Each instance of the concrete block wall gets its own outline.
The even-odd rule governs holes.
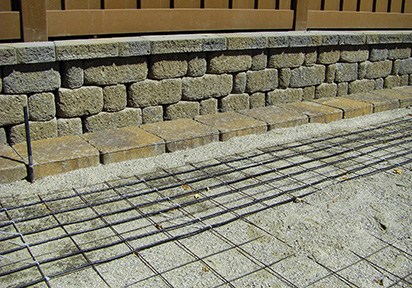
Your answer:
[[[33,140],[80,134],[102,130],[197,116],[221,112],[234,111],[318,98],[331,97],[405,85],[412,85],[412,31],[374,31],[370,32],[269,32],[160,36],[43,42],[37,43],[0,44],[0,144],[19,143],[25,140],[23,120],[23,106],[28,106]]]

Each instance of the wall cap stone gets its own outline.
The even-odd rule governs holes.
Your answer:
[[[7,65],[13,65],[17,64],[17,60],[16,51],[15,47],[11,46],[13,44],[4,45],[0,44],[0,66]]]
[[[18,43],[11,45],[16,49],[17,63],[20,64],[29,64],[42,63],[55,62],[56,60],[55,46],[53,42],[34,42],[30,43]]]
[[[69,40],[55,41],[56,55],[56,59],[60,61],[76,60],[87,59],[117,57],[119,53],[118,49],[119,43],[108,39],[91,39],[89,40]]]

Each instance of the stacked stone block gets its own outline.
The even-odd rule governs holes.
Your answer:
[[[230,111],[235,111],[313,99],[338,96],[412,84],[412,58],[411,54],[412,32],[392,32],[276,32],[157,36],[12,44],[0,44],[0,144],[24,142],[23,106],[28,106],[33,140],[60,136],[79,135],[84,133],[184,118]]]

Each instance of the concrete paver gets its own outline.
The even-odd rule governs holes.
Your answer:
[[[355,94],[351,94],[344,97],[355,100],[365,102],[373,105],[373,113],[375,113],[390,110],[399,108],[400,103],[398,99],[385,97],[386,96],[376,94],[368,93],[359,93]]]
[[[267,125],[266,123],[244,115],[234,112],[227,112],[223,113],[209,115],[204,115],[195,117],[195,120],[199,122],[210,126],[220,131],[220,141],[226,141],[230,139],[230,138],[242,136],[250,134],[258,134],[263,133],[267,131]]]
[[[351,99],[340,97],[331,97],[329,98],[324,98],[313,100],[316,103],[336,108],[343,110],[343,117],[344,119],[356,117],[365,115],[373,113],[373,108],[372,104],[370,104],[363,102]]]
[[[159,155],[165,152],[165,145],[162,139],[144,130],[137,127],[125,127],[127,128],[106,130],[85,134],[80,136],[100,151],[100,159],[103,164],[107,164],[134,159]]]
[[[402,89],[391,89],[375,90],[370,92],[370,93],[384,96],[385,97],[394,99],[398,99],[400,103],[400,108],[404,108],[408,107],[412,105],[412,93],[408,92],[407,92],[404,87],[403,91]]]
[[[213,142],[219,141],[219,131],[216,129],[190,119],[179,119],[177,120],[147,124],[140,126],[143,129],[165,140],[166,142],[166,147],[167,151],[171,152],[193,148]]]
[[[283,128],[296,126],[301,125],[308,123],[308,117],[304,114],[288,110],[286,110],[276,106],[268,106],[264,107],[247,110],[239,111],[239,113],[243,114],[250,117],[266,122],[268,125],[268,130],[279,128]]]
[[[343,111],[339,109],[323,105],[310,101],[303,101],[296,103],[291,103],[280,105],[278,106],[280,107],[305,114],[309,117],[309,123],[328,123],[334,121],[339,120],[343,118]]]
[[[33,162],[33,166],[35,178],[39,178],[66,172],[82,168],[97,166],[100,164],[98,150],[94,148],[84,140],[77,136],[66,136],[62,137],[35,141],[32,142]],[[14,146],[19,155],[20,155],[25,159],[27,159],[27,151],[25,142]]]
[[[10,183],[16,181],[24,179],[27,175],[27,171],[24,162],[20,156],[9,146],[4,145],[0,145],[0,184]]]

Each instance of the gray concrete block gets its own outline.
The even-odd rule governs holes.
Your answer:
[[[246,87],[247,76],[246,72],[242,72],[234,75],[233,80],[233,88],[232,93],[235,94],[240,94],[245,93]]]
[[[56,101],[57,105],[57,115],[60,117],[69,118],[73,117],[86,116],[96,114],[103,110],[103,89],[99,87],[90,86],[86,86],[76,89],[60,88],[58,92]]]
[[[330,64],[337,63],[340,58],[340,51],[339,47],[335,46],[326,46],[322,47],[319,47],[318,50],[318,57],[317,62],[321,64]]]
[[[68,136],[81,135],[83,132],[83,128],[82,119],[80,118],[61,118],[57,119],[57,127],[58,137]]]
[[[206,53],[190,53],[187,58],[188,62],[187,67],[187,76],[195,77],[199,77],[204,75],[205,74],[207,70],[207,66]]]
[[[31,140],[33,141],[51,138],[54,138],[58,136],[57,129],[57,119],[51,119],[53,120],[40,122],[34,121],[29,122]],[[24,124],[19,124],[10,128],[10,143],[15,144],[21,143],[26,141],[26,132]]]
[[[317,99],[322,98],[335,97],[337,94],[337,84],[333,83],[327,84],[329,83],[322,83],[322,84],[316,87],[315,98]]]
[[[24,116],[23,107],[27,106],[27,95],[0,95],[0,126],[5,126],[18,124],[24,122]]]
[[[164,115],[163,110],[163,106],[150,106],[142,109],[142,119],[144,124],[149,123],[163,122],[163,116]]]
[[[348,92],[349,94],[353,94],[358,93],[367,92],[375,90],[375,81],[373,80],[369,80],[366,79],[362,80],[357,80],[349,83]]]
[[[168,54],[166,55],[155,55],[150,58],[150,62],[149,77],[152,79],[160,80],[164,79],[177,78],[185,76],[188,70],[187,54]]]
[[[358,77],[358,64],[356,63],[337,63],[336,66],[335,81],[338,82],[344,82],[353,81],[357,79]]]
[[[380,78],[386,77],[386,76],[390,75],[390,74],[392,70],[392,61],[388,60],[383,60],[385,61],[371,62],[367,62],[366,71],[366,75],[365,77],[369,79]]]
[[[115,41],[108,40],[104,39],[92,39],[88,40],[69,40],[55,41],[56,57],[57,61],[66,61],[73,60],[90,59],[101,58],[116,57],[119,55],[118,46],[119,44]]]
[[[0,44],[0,66],[9,65],[13,65],[17,64],[17,62],[16,49],[12,46],[8,45]]]
[[[51,120],[56,117],[56,112],[55,97],[53,93],[48,92],[46,93],[40,93],[31,95],[28,99],[29,120],[33,121],[47,121]]]
[[[181,79],[168,79],[159,81],[151,80],[146,80],[142,82],[138,82],[131,85],[128,90],[128,106],[137,108],[142,107],[154,106],[166,104],[171,104],[179,102],[182,96],[182,83]]]
[[[288,68],[299,67],[304,63],[305,59],[305,54],[303,49],[299,48],[281,48],[279,49],[273,49],[269,51],[269,56],[268,67],[273,68]]]
[[[80,88],[84,83],[84,78],[83,61],[81,60],[77,60],[75,61],[68,61],[62,62],[62,66],[61,64],[62,69],[61,73],[62,77],[62,86],[66,88],[72,88],[70,89]]]
[[[118,57],[122,57],[145,56],[150,54],[150,42],[147,40],[140,37],[126,37],[122,38],[111,38],[111,40],[117,42],[118,44]]]
[[[267,66],[268,61],[268,57],[266,51],[264,50],[253,50],[252,53],[252,64],[251,69],[255,71],[260,70],[264,70]]]
[[[181,101],[177,103],[167,106],[165,110],[165,118],[168,120],[174,120],[178,119],[187,118],[191,119],[200,114],[200,106],[199,102],[193,101]]]
[[[408,59],[400,60],[399,74],[402,75],[408,74],[412,74],[412,58]]]
[[[267,38],[262,35],[258,33],[229,33],[225,34],[221,34],[218,36],[222,36],[226,38],[227,42],[227,50],[235,50],[258,49],[263,49],[267,47]]]
[[[258,108],[263,107],[265,107],[266,103],[266,97],[265,93],[257,92],[259,93],[255,93],[251,95],[250,96],[250,109]]]
[[[250,69],[252,65],[252,58],[250,54],[248,54],[244,51],[227,51],[223,52],[214,52],[209,54],[208,68],[208,72],[215,74],[232,73],[246,71]]]
[[[209,99],[208,99],[200,101],[200,115],[205,115],[214,114],[218,113],[218,100],[215,98],[211,98]]]
[[[85,132],[94,132],[109,129],[113,129],[126,127],[133,126],[137,126],[142,124],[142,113],[141,109],[131,108],[127,108],[123,110],[116,112],[102,112],[98,114],[86,117],[84,120],[84,128]]]
[[[267,93],[267,97],[266,102],[267,105],[274,105],[282,103],[289,103],[298,102],[302,101],[303,95],[303,89],[300,88],[296,89],[289,88],[287,89],[278,89],[274,91]]]
[[[27,43],[17,43],[12,45],[16,48],[17,62],[20,64],[29,64],[42,63],[55,62],[56,58],[55,47],[53,42],[31,42]]]
[[[364,45],[365,46],[345,46],[341,47],[340,57],[340,61],[343,62],[348,62],[350,63],[367,61],[369,57],[369,51],[368,46]]]
[[[237,111],[242,110],[249,109],[250,105],[249,99],[249,95],[245,93],[246,94],[231,94],[227,96],[220,99],[220,108],[221,112]]]
[[[296,68],[291,71],[291,77],[290,86],[295,88],[302,87],[317,85],[321,84],[324,81],[325,77],[325,66],[321,65],[313,65],[315,66],[308,67],[304,67]]]
[[[228,74],[218,75],[211,75],[207,74],[203,76],[195,78],[188,78],[190,77],[183,78],[182,85],[182,99],[187,100],[200,100],[207,99],[213,97],[220,97],[228,95],[231,93],[233,84],[233,76]]]
[[[104,103],[103,110],[107,112],[114,112],[122,110],[126,108],[127,104],[127,90],[125,85],[119,84],[117,85],[111,86],[107,86],[103,88],[103,97]]]
[[[255,71],[249,71],[245,74],[247,75],[246,90],[247,93],[264,92],[272,90],[278,87],[278,73],[277,69],[265,69],[267,70]]]

